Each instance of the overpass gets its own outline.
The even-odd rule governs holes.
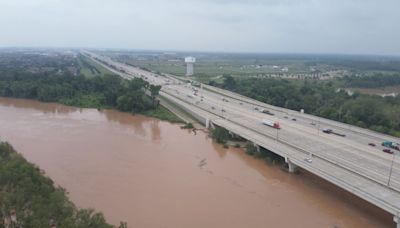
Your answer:
[[[391,155],[382,152],[381,142],[387,140],[399,142],[398,138],[393,137],[357,127],[278,107],[273,106],[224,90],[202,84],[200,89],[169,75],[162,76],[89,52],[84,52],[85,55],[123,77],[129,79],[136,77],[144,79],[154,84],[163,85],[159,95],[189,113],[200,122],[209,127],[217,125],[253,143],[258,147],[262,147],[283,157],[287,163],[291,172],[299,167],[312,173],[344,189],[392,214],[398,228],[400,228],[400,160],[396,159],[399,153]],[[280,130],[266,126],[261,123],[264,118],[273,121],[279,121],[281,126]],[[322,128],[329,128],[346,135],[346,137],[322,133]],[[260,109],[267,109],[274,116],[261,113]],[[367,143],[375,143],[377,147],[371,147]]]

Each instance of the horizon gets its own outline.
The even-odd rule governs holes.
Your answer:
[[[271,56],[275,55],[290,56],[288,55],[297,56],[317,56],[330,57],[328,56],[337,57],[373,57],[400,58],[400,54],[386,54],[364,53],[330,53],[316,52],[312,53],[300,52],[252,52],[218,51],[206,50],[202,51],[188,50],[159,49],[147,49],[125,48],[114,48],[110,47],[96,48],[74,47],[57,47],[35,46],[0,46],[0,50],[19,50],[69,50],[73,51],[90,50],[97,51],[118,52],[132,52],[137,53],[142,52],[162,54],[190,54],[194,55],[199,54],[209,54],[240,55],[271,55]]]

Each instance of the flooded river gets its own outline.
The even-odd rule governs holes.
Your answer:
[[[205,133],[198,131],[197,135],[182,129],[177,125],[151,118],[114,111],[99,111],[95,109],[82,109],[34,101],[0,98],[0,140],[7,140],[31,162],[36,164],[59,185],[66,188],[72,201],[79,207],[91,207],[103,212],[109,223],[118,224],[120,220],[128,222],[129,227],[148,228],[198,228],[213,227],[217,228],[306,227],[394,227],[391,216],[374,207],[309,174],[303,173],[296,175],[289,174],[279,168],[248,156],[241,149],[225,149],[214,143]]]

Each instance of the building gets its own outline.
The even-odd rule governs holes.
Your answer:
[[[186,76],[190,76],[194,74],[193,66],[195,62],[195,58],[190,56],[185,58],[186,68]]]

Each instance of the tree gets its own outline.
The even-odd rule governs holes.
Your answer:
[[[161,86],[159,85],[149,85],[149,90],[151,94],[151,98],[153,107],[155,107],[155,100],[157,95],[158,95],[161,88]]]
[[[223,75],[224,80],[223,84],[223,88],[230,89],[235,89],[236,85],[236,82],[234,78],[230,75]]]

